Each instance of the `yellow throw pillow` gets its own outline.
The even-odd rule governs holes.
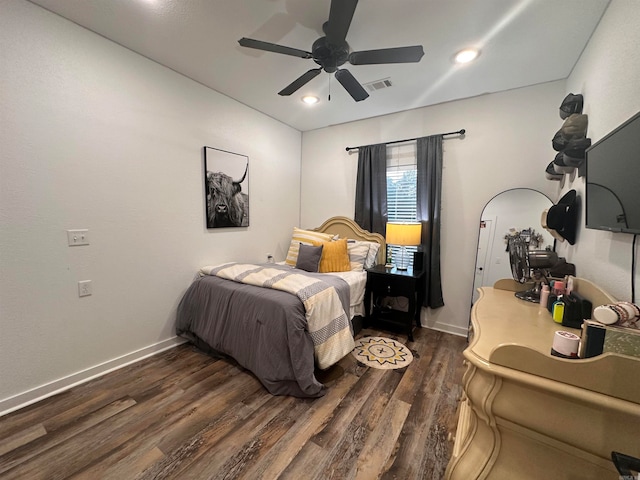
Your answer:
[[[338,272],[351,271],[351,266],[347,246],[347,239],[343,238],[335,241],[325,242],[322,243],[323,247],[319,270],[322,273]]]
[[[296,267],[300,243],[308,245],[316,245],[333,240],[334,235],[313,231],[300,229],[294,226],[290,245],[285,262],[286,264]]]

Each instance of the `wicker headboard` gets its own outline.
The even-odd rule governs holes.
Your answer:
[[[384,237],[379,234],[369,232],[363,229],[350,218],[342,216],[330,217],[321,226],[314,229],[313,230],[325,233],[337,234],[342,238],[348,238],[357,240],[377,242],[381,245],[377,255],[378,264],[385,264],[386,254],[386,245]]]

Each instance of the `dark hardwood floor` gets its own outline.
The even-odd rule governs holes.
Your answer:
[[[415,341],[407,344],[415,354],[414,362],[403,370],[383,370],[366,367],[349,355],[326,374],[327,395],[316,400],[271,396],[252,375],[228,360],[217,360],[188,345],[182,345],[0,418],[0,479],[163,479],[167,478],[220,479],[244,478],[249,479],[442,479],[452,446],[447,434],[454,431],[463,370],[461,353],[466,345],[466,339],[423,328],[415,332]],[[406,342],[406,337],[375,330],[364,330],[360,335],[380,335]]]

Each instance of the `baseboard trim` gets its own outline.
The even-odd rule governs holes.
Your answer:
[[[422,327],[442,332],[464,337],[468,337],[468,328],[460,327],[455,325],[440,323],[437,322],[433,325],[422,325]]]
[[[5,399],[0,400],[0,417],[57,394],[105,374],[139,361],[161,352],[175,347],[188,341],[176,336],[113,359],[54,381]]]

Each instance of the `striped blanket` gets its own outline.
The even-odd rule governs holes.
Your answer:
[[[208,266],[200,269],[199,275],[211,275],[241,283],[284,291],[297,296],[304,305],[308,328],[314,347],[315,361],[319,369],[325,369],[336,363],[351,351],[355,346],[349,319],[345,311],[335,288],[322,280],[302,274],[298,271],[272,268],[251,264],[230,263],[214,267]]]

